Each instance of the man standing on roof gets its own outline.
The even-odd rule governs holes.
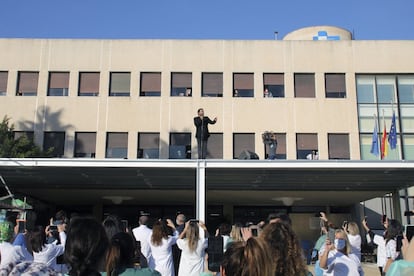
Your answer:
[[[196,127],[196,135],[198,146],[198,159],[204,159],[206,158],[207,150],[207,142],[210,135],[209,132],[208,128],[208,124],[214,124],[217,122],[217,118],[212,119],[211,121],[209,117],[205,116],[204,117],[204,112],[203,108],[199,108],[197,112],[198,116],[194,118],[194,124]]]

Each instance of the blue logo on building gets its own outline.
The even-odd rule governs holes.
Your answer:
[[[317,36],[313,36],[313,40],[316,41],[327,40],[331,40],[335,41],[336,40],[340,40],[340,36],[339,35],[333,36],[329,36],[327,32],[328,31],[319,31]]]

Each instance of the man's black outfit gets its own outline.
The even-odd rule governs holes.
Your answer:
[[[204,159],[206,158],[207,150],[207,142],[210,135],[208,128],[208,124],[214,124],[217,122],[211,120],[206,116],[202,118],[198,116],[194,118],[194,124],[196,127],[196,135],[198,146],[198,158],[200,159]]]

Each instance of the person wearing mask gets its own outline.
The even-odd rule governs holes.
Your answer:
[[[93,218],[78,217],[72,220],[71,221],[67,234],[67,240],[64,258],[69,268],[68,276],[101,276],[100,271],[103,271],[105,262],[106,254],[109,244],[106,232],[102,224]]]
[[[33,253],[33,261],[36,263],[42,263],[51,268],[60,272],[66,272],[62,266],[58,266],[56,259],[60,256],[64,254],[66,242],[66,234],[65,232],[66,228],[66,224],[60,224],[56,226],[59,236],[60,244],[57,244],[57,242],[51,243],[46,243],[46,236],[52,231],[50,224],[45,228],[41,226],[37,226],[31,233],[29,240]]]
[[[328,238],[325,246],[321,249],[319,261],[320,261],[320,266],[324,271],[323,275],[330,276],[341,276],[358,275],[363,276],[364,274],[362,269],[361,264],[357,256],[351,253],[351,246],[347,237],[347,234],[342,230],[336,230],[335,235],[335,239],[333,243]]]
[[[172,254],[172,246],[175,244],[178,237],[178,232],[176,231],[174,223],[168,219],[166,221],[162,220],[157,221],[153,226],[152,233],[149,238],[149,242],[152,254],[155,264],[155,269],[159,272],[164,276],[175,276],[174,266]],[[173,231],[173,235],[169,235],[170,227]]]
[[[185,225],[184,231],[180,235],[177,244],[178,248],[182,250],[181,258],[179,266],[178,276],[197,276],[201,274],[204,270],[205,249],[207,248],[207,238],[200,238],[200,228],[204,230],[205,234],[204,236],[208,236],[207,228],[203,222],[199,222],[194,220],[189,220]]]
[[[208,117],[204,115],[204,110],[203,108],[199,108],[197,112],[198,117],[194,117],[194,124],[196,128],[196,135],[198,146],[198,159],[205,159],[207,154],[207,145],[208,139],[210,135],[208,128],[208,124],[215,124],[217,121],[217,117],[212,120]]]
[[[130,276],[160,276],[160,273],[149,268],[138,268],[134,267],[135,244],[132,236],[124,232],[120,232],[112,237],[107,255],[106,261],[105,272],[101,275],[106,276],[106,275],[111,276]]]
[[[386,273],[393,262],[396,260],[400,253],[397,249],[397,238],[398,236],[402,237],[402,227],[401,223],[397,220],[393,219],[388,219],[388,225],[387,230],[385,234],[385,243],[386,263],[384,269],[384,273]]]
[[[367,234],[366,233],[367,242],[370,243],[372,242],[373,244],[377,245],[377,265],[379,269],[381,276],[383,273],[383,269],[385,266],[387,261],[386,256],[386,250],[385,245],[386,245],[384,236],[375,234],[374,233],[369,227],[367,221],[366,217],[363,221],[362,219],[362,225],[365,230]],[[385,230],[384,234],[386,233],[388,226],[388,219],[386,218],[382,221],[383,227],[384,225]]]
[[[271,255],[268,253],[270,249],[264,241],[256,237],[249,237],[246,242],[234,242],[230,244],[224,256],[220,269],[220,276],[241,276],[250,275],[271,276],[275,276],[274,267],[272,261]]]
[[[148,266],[149,267],[153,269],[155,268],[155,264],[152,256],[150,246],[148,241],[148,237],[151,235],[152,231],[147,225],[148,225],[149,219],[149,213],[144,212],[140,212],[139,221],[139,226],[133,229],[132,232],[134,236],[136,241],[139,242],[140,248],[139,248],[143,256],[146,258]]]

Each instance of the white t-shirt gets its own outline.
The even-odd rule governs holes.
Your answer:
[[[349,241],[351,245],[351,252],[356,255],[360,260],[361,258],[361,245],[362,241],[361,240],[361,236],[359,235],[354,235],[348,234],[347,236]]]
[[[152,234],[152,230],[145,225],[140,225],[140,226],[133,229],[132,231],[136,241],[139,241],[141,246],[141,252],[146,259],[147,259],[148,265],[149,268],[154,269],[155,267],[155,263],[151,253],[151,249],[149,243],[149,238]]]
[[[1,243],[0,244],[0,253],[1,257],[0,268],[6,267],[10,264],[16,264],[25,261],[25,256],[22,250],[21,246],[14,246],[11,244],[7,242],[3,242]]]
[[[385,244],[385,240],[383,237],[383,236],[378,235],[374,235],[373,243],[377,245],[377,266],[380,267],[384,267],[386,264],[387,260],[386,255]],[[371,240],[369,234],[367,234],[366,237],[367,237],[367,241],[370,242]]]
[[[335,250],[330,252],[328,257],[327,264],[327,268],[324,272],[323,276],[348,276],[353,275],[351,276],[363,275],[362,269],[359,270],[358,260],[355,255],[351,254],[347,256],[342,253]]]
[[[56,258],[64,253],[66,240],[66,234],[65,232],[61,232],[59,233],[61,244],[58,245],[54,243],[45,245],[40,252],[33,252],[33,261],[35,262],[42,263],[53,269],[57,270],[61,270],[61,268],[57,265],[56,260]]]
[[[181,256],[178,273],[178,276],[199,276],[204,270],[204,262],[205,250],[207,247],[207,239],[199,239],[196,250],[192,253],[189,248],[187,239],[178,239],[177,244],[178,248],[182,250]]]
[[[392,239],[386,243],[385,250],[386,254],[386,258],[389,259],[395,260],[398,257],[398,253],[396,249],[397,245],[396,240]]]
[[[174,266],[172,254],[172,246],[176,243],[178,236],[178,232],[176,231],[173,236],[169,236],[168,239],[163,239],[161,246],[156,246],[151,243],[151,239],[152,235],[150,235],[148,240],[155,263],[155,270],[161,273],[162,276],[175,276]]]

